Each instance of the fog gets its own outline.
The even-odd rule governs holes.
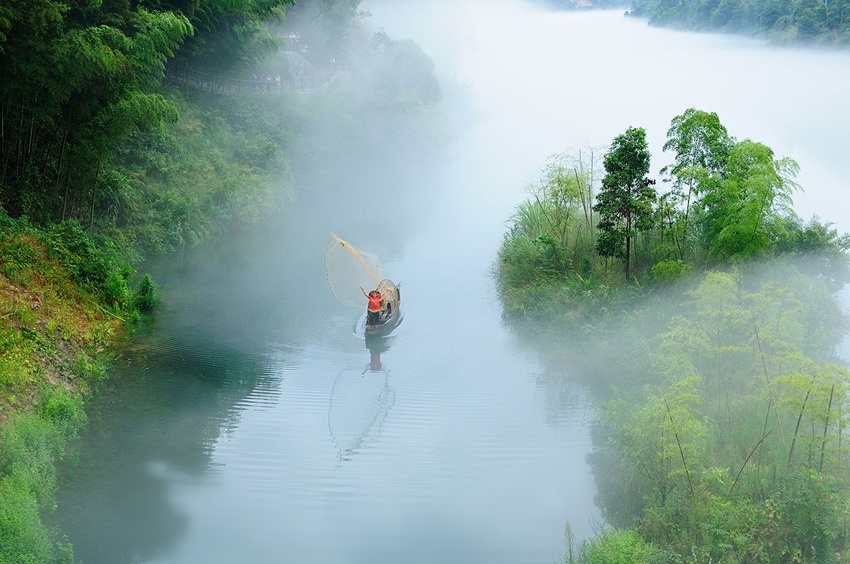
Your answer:
[[[419,144],[414,152],[397,141],[382,144],[380,107],[358,133],[381,148],[354,147],[337,112],[313,113],[293,151],[296,199],[283,217],[251,231],[149,265],[166,296],[156,322],[124,351],[114,382],[90,405],[91,421],[63,475],[57,520],[82,560],[92,562],[554,562],[564,557],[563,526],[569,522],[579,541],[602,526],[588,454],[593,451],[588,425],[594,411],[586,390],[567,373],[546,365],[504,322],[490,272],[510,216],[550,154],[604,146],[632,125],[647,129],[655,174],[669,159],[661,149],[671,119],[689,107],[716,112],[733,136],[759,141],[801,164],[796,209],[805,219],[814,214],[847,230],[850,200],[842,194],[849,165],[844,137],[850,123],[850,57],[846,54],[767,48],[755,40],[652,29],[620,12],[545,13],[518,1],[365,1],[366,25],[395,39],[412,38],[433,61],[444,99],[432,117],[447,143]],[[331,231],[381,258],[384,274],[402,285],[403,324],[371,351],[358,328],[365,312],[345,309],[332,298],[321,261]],[[304,104],[335,92],[304,94]]]
[[[484,192],[510,203],[519,200],[523,184],[533,179],[548,154],[570,151],[586,146],[601,147],[632,125],[646,128],[655,173],[673,158],[661,150],[671,119],[689,107],[717,113],[731,134],[739,139],[749,138],[772,147],[777,156],[796,159],[801,169],[798,180],[805,192],[795,196],[797,212],[806,219],[816,214],[846,231],[850,228],[850,197],[844,196],[850,165],[846,135],[850,122],[850,67],[847,53],[766,47],[762,41],[714,34],[697,34],[659,29],[647,30],[646,20],[625,18],[622,11],[553,14],[536,10],[520,0],[470,1],[374,1],[363,4],[372,14],[372,25],[385,28],[392,36],[411,37],[431,55],[445,78],[466,84],[482,114],[478,138],[490,144],[480,148],[482,162],[497,162],[504,188]]]

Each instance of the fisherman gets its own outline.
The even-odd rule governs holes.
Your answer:
[[[377,290],[372,290],[367,294],[363,286],[360,286],[362,293],[368,298],[369,302],[367,308],[367,325],[376,325],[379,323],[380,313],[383,308],[383,299],[381,293]]]

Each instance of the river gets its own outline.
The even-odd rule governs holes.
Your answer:
[[[165,295],[156,322],[138,332],[121,356],[112,379],[88,408],[89,424],[61,468],[56,521],[83,562],[512,563],[550,563],[563,558],[566,522],[580,540],[601,527],[587,455],[593,450],[588,426],[593,412],[585,391],[565,374],[543,367],[534,349],[522,344],[503,321],[490,272],[508,218],[549,154],[605,144],[630,126],[646,127],[656,170],[666,163],[661,149],[670,120],[689,106],[717,112],[733,136],[761,141],[801,164],[797,209],[804,218],[816,213],[847,231],[850,201],[842,192],[848,173],[846,131],[850,130],[850,54],[770,48],[750,39],[654,29],[619,12],[547,13],[510,1],[366,1],[372,25],[395,38],[411,37],[432,56],[445,82],[464,85],[446,90],[446,112],[453,116],[470,110],[448,160],[423,172],[344,170],[299,187],[299,197],[286,219],[150,266]],[[335,302],[326,281],[321,259],[331,231],[381,257],[384,274],[401,284],[404,322],[372,351],[355,328],[362,315]],[[390,198],[387,221],[344,203],[354,185],[371,187]],[[472,98],[469,106],[455,105],[461,92]]]

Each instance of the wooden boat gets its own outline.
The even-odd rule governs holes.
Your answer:
[[[381,293],[382,297],[383,308],[374,318],[367,313],[365,328],[365,335],[370,336],[379,335],[387,333],[393,329],[399,322],[401,318],[400,305],[400,290],[398,286],[388,279],[384,279],[378,285],[377,290]]]

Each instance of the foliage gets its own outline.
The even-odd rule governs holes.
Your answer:
[[[95,220],[93,229],[105,234],[132,255],[158,254],[196,245],[207,238],[251,225],[286,204],[291,188],[287,161],[281,151],[290,141],[286,136],[292,125],[286,121],[295,119],[272,104],[277,101],[252,97],[222,99],[203,94],[185,95],[172,90],[167,97],[179,109],[181,120],[146,133],[133,135],[122,146],[121,155],[115,161],[116,169],[103,179],[105,193],[116,196]],[[272,175],[281,177],[282,181],[272,183]]]
[[[7,212],[14,217],[26,215],[39,224],[71,217],[82,219],[91,215],[102,196],[98,184],[100,176],[116,144],[130,134],[176,118],[173,107],[153,90],[162,78],[166,61],[192,29],[184,17],[171,13],[153,13],[140,8],[120,28],[98,23],[96,8],[85,14],[51,2],[20,3],[12,10],[10,28],[0,61],[0,71],[6,79],[0,85],[0,110],[5,126],[0,152],[3,173],[0,199]]]
[[[776,241],[784,237],[783,224],[793,217],[791,191],[797,187],[793,180],[798,168],[795,162],[789,159],[775,160],[771,149],[760,143],[745,140],[736,144],[732,147],[727,160],[725,176],[715,189],[707,193],[703,201],[703,231],[710,253],[725,259],[756,258],[775,251]]]
[[[615,138],[611,147],[604,157],[604,166],[606,174],[602,181],[602,186],[593,209],[600,214],[597,226],[599,233],[596,243],[596,250],[602,257],[616,257],[623,259],[626,280],[631,280],[631,270],[632,244],[638,232],[650,229],[654,221],[653,206],[656,195],[652,186],[655,182],[647,177],[651,161],[644,128],[631,128]]]
[[[604,157],[605,175],[598,189],[593,154],[555,155],[548,160],[537,183],[530,186],[531,198],[518,205],[501,246],[496,272],[507,313],[554,318],[566,309],[592,324],[592,303],[607,292],[625,292],[623,280],[617,281],[609,269],[608,257],[621,257],[626,283],[645,281],[659,289],[680,282],[687,283],[688,275],[714,268],[726,269],[733,264],[746,267],[758,260],[780,262],[792,257],[798,265],[803,264],[835,290],[850,280],[850,238],[815,218],[804,223],[791,209],[797,165],[792,159],[775,157],[771,148],[752,140],[737,141],[724,127],[716,114],[690,108],[672,120],[664,148],[675,152],[673,163],[662,170],[664,180],[670,183],[669,189],[656,197],[652,181],[646,177],[650,159],[643,130],[632,128],[617,138]],[[596,291],[601,285],[609,289],[603,292]]]
[[[767,276],[708,273],[677,307],[679,314],[668,321],[667,330],[650,337],[651,345],[645,348],[651,360],[635,387],[624,391],[599,414],[600,428],[607,429],[608,447],[616,454],[618,483],[632,503],[632,513],[622,512],[623,504],[606,509],[609,519],[626,527],[635,523],[642,537],[682,557],[695,554],[699,561],[806,562],[830,561],[847,546],[844,523],[850,509],[850,479],[841,438],[846,424],[846,403],[850,386],[850,370],[829,360],[837,329],[822,323],[837,308],[823,282],[786,269]]]
[[[656,198],[647,175],[649,158],[644,131],[632,128],[614,142],[604,158],[605,174],[590,215],[583,216],[575,182],[558,166],[548,166],[529,199],[518,206],[500,249],[497,275],[505,312],[553,340],[546,353],[579,366],[575,373],[598,364],[585,379],[606,402],[595,423],[597,477],[603,514],[614,529],[591,539],[570,563],[593,556],[599,561],[636,558],[660,562],[837,562],[850,548],[845,523],[850,514],[850,467],[844,437],[847,426],[850,371],[835,358],[846,321],[834,294],[848,282],[850,238],[814,217],[804,224],[791,209],[797,164],[755,141],[734,139],[714,114],[690,108],[672,120],[665,149],[675,152],[673,163],[662,171],[671,188]],[[608,277],[606,257],[623,257],[625,271],[652,282],[642,287]],[[598,232],[594,247],[584,235],[594,222]],[[634,272],[626,258],[633,255],[641,260]],[[631,549],[648,552],[625,557]]]
[[[228,55],[235,64],[266,57],[277,44],[261,22],[281,15],[289,0],[201,3],[191,0],[152,0],[131,4],[119,2],[73,4],[41,0],[37,2],[16,2],[4,9],[0,24],[3,35],[0,56],[0,120],[4,124],[0,144],[0,205],[12,218],[27,217],[38,227],[74,219],[89,232],[103,234],[133,254],[185,245],[227,228],[231,219],[255,218],[267,196],[266,175],[275,168],[280,145],[245,128],[229,127],[226,118],[197,130],[199,122],[223,107],[203,99],[188,103],[175,93],[161,88],[167,63],[177,57],[199,61]],[[120,279],[112,277],[113,302],[126,302]],[[211,188],[206,194],[194,193],[202,185]],[[201,170],[204,158],[212,163]],[[194,157],[189,150],[200,149]]]
[[[654,279],[662,283],[669,283],[683,278],[691,274],[693,269],[692,265],[680,260],[665,260],[658,263],[652,267],[652,272]]]
[[[141,313],[150,313],[159,301],[159,289],[149,274],[145,274],[139,284],[134,297],[134,305]]]
[[[606,529],[581,544],[579,556],[576,560],[577,564],[630,564],[650,562],[659,552],[650,544],[645,542],[636,532],[629,530]]]
[[[787,235],[777,242],[777,252],[782,255],[793,256],[805,263],[807,270],[826,282],[831,291],[839,291],[850,277],[850,265],[847,258],[850,247],[850,234],[840,234],[830,223],[822,223],[816,216],[804,224],[793,219],[785,218],[780,230]]]
[[[569,303],[575,295],[593,291],[595,285],[594,244],[596,216],[591,207],[599,173],[594,149],[568,154],[553,154],[542,169],[539,180],[526,188],[531,195],[530,199],[520,204],[511,218],[508,231],[499,250],[497,274],[502,295],[508,308],[516,307],[528,312],[548,307],[531,297],[549,295],[555,302]]]
[[[93,1],[11,0],[0,7],[0,293],[0,562],[73,562],[71,550],[39,518],[53,507],[56,460],[85,419],[81,397],[107,378],[106,348],[112,343],[118,320],[132,321],[155,308],[160,290],[149,275],[138,277],[130,264],[146,254],[173,250],[257,221],[284,203],[290,195],[289,165],[282,151],[290,150],[306,105],[293,96],[277,99],[225,98],[179,92],[162,85],[167,65],[176,59],[198,65],[213,64],[234,72],[241,64],[262,60],[281,43],[264,23],[280,16],[292,0],[211,1],[185,0]],[[397,79],[393,65],[406,65],[407,75],[387,91],[393,107],[417,111],[440,100],[431,62],[415,47],[392,44],[388,54],[396,57],[385,68],[385,79]],[[340,23],[350,24],[354,12],[341,10]],[[283,190],[271,183],[272,174],[282,180]]]
[[[134,293],[130,286],[132,270],[127,267],[117,268],[118,259],[113,250],[99,246],[75,222],[67,222],[45,231],[37,229],[24,220],[13,220],[4,216],[0,218],[0,256],[4,256],[5,276],[0,276],[0,307],[5,312],[0,321],[0,406],[24,406],[30,403],[39,382],[46,379],[46,370],[68,370],[59,354],[59,348],[84,350],[94,357],[101,355],[113,336],[113,325],[119,315],[129,319],[136,317],[135,308],[144,303],[135,297],[151,290],[142,283]],[[87,371],[77,385],[99,380]]]
[[[63,387],[52,388],[42,388],[38,412],[39,417],[56,428],[66,437],[74,437],[81,425],[85,424],[86,419],[82,407],[82,401],[80,397],[74,395]]]
[[[832,0],[825,2],[806,0],[697,0],[686,2],[672,2],[668,0],[633,0],[631,13],[648,18],[651,25],[684,27],[690,29],[732,31],[766,36],[778,42],[800,42],[833,45],[850,45],[850,20],[846,17],[850,6],[849,0]]]
[[[201,2],[197,0],[153,0],[160,10],[181,11],[187,18],[196,32],[186,43],[179,55],[180,60],[197,68],[220,72],[232,73],[263,59],[280,46],[280,41],[269,32],[267,22],[277,22],[283,20],[286,9],[296,4],[295,0],[247,0],[236,2],[228,0],[217,0]]]
[[[94,292],[105,288],[109,278],[115,269],[115,257],[96,244],[93,238],[84,231],[78,222],[68,221],[53,225],[48,232],[48,250],[49,256],[58,260],[76,282]]]
[[[22,415],[0,428],[0,562],[9,564],[23,562],[74,562],[70,546],[60,541],[56,532],[44,526],[40,518],[40,512],[53,507],[56,486],[55,461],[61,454],[68,439],[76,433],[83,420],[78,401],[66,393],[48,393],[39,414]]]
[[[693,208],[699,209],[702,196],[712,190],[718,179],[724,172],[729,153],[734,142],[716,114],[689,108],[682,114],[673,118],[663,150],[675,152],[674,163],[660,170],[672,187],[659,208],[659,213],[675,243],[677,259],[692,258],[690,251],[697,242],[693,241],[695,229],[689,223]]]

